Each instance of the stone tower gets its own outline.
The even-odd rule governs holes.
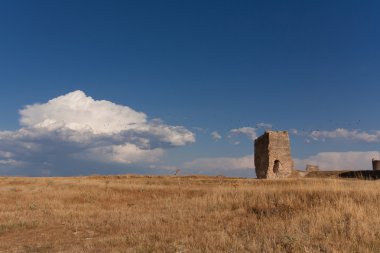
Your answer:
[[[262,179],[264,178],[268,179],[285,178],[290,176],[292,172],[293,168],[293,162],[291,157],[291,153],[289,136],[287,131],[266,131],[264,134],[256,139],[254,145],[255,151],[254,153],[255,167],[257,178]]]
[[[380,160],[378,160],[372,159],[372,166],[374,171],[380,171]]]
[[[319,171],[319,166],[317,165],[307,164],[306,167],[306,172],[312,172]]]

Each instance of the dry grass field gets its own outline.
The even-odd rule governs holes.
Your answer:
[[[68,178],[24,178],[10,177],[0,178],[0,252],[215,252],[380,252],[380,181],[375,181],[332,179],[294,179],[275,181],[196,176],[192,177],[162,177],[130,176],[99,176]]]

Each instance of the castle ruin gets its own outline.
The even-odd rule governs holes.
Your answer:
[[[380,160],[378,160],[372,159],[372,167],[374,171],[380,171]]]
[[[284,178],[288,177],[292,174],[293,168],[293,162],[291,157],[291,153],[289,135],[287,131],[266,131],[264,134],[256,139],[254,145],[255,150],[254,153],[254,159],[255,165],[256,175],[258,179],[271,179]]]
[[[317,165],[307,164],[306,167],[306,172],[312,172],[319,171],[319,166]]]

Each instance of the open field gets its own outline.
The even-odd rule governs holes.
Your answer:
[[[179,252],[380,252],[380,181],[375,181],[332,179],[293,179],[277,181],[261,181],[253,179],[240,179],[196,176],[190,177],[97,176],[70,178],[0,178],[0,252]]]

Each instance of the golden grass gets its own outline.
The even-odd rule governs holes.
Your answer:
[[[253,179],[237,179],[218,177],[188,177],[94,176],[71,178],[0,178],[0,252],[261,252],[380,252],[380,181],[341,180],[337,179],[293,179],[277,181],[261,181]]]

